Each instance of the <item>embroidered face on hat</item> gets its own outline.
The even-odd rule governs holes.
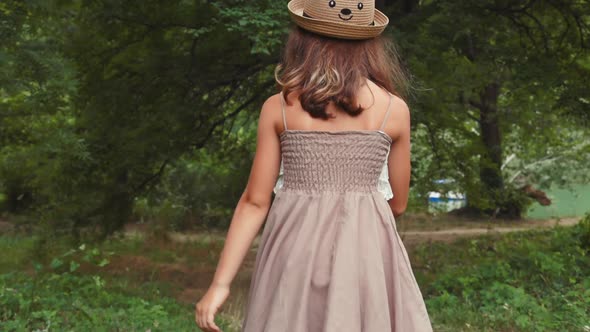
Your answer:
[[[348,23],[358,25],[364,25],[368,26],[374,23],[374,5],[375,1],[363,0],[307,0],[305,2],[303,12],[305,16],[312,18],[320,18],[327,21],[342,23]]]
[[[381,34],[389,22],[388,17],[383,13],[375,8],[375,0],[291,0],[287,6],[293,21],[302,28],[318,34],[330,37],[346,39],[364,39],[373,38]]]

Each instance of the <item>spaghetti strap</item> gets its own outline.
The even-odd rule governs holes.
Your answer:
[[[287,126],[285,112],[285,103],[283,95],[283,93],[281,90],[280,95],[281,102],[282,114],[284,126],[284,130],[287,130]]]
[[[383,128],[385,124],[391,109],[391,106],[393,98],[393,94],[390,93],[390,97],[386,113],[383,120],[381,125],[379,129],[381,131]]]

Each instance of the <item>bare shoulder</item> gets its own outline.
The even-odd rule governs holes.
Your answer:
[[[277,133],[282,129],[279,128],[282,128],[281,97],[279,93],[272,95],[266,99],[261,108],[259,121],[261,126],[263,123],[266,127],[270,127],[274,128]]]
[[[409,107],[405,100],[396,95],[393,95],[391,103],[391,108],[384,127],[388,128],[394,140],[410,132],[410,116],[411,116],[410,112]]]
[[[404,116],[402,117],[409,116],[410,114],[410,109],[408,105],[405,100],[404,100],[398,96],[392,94],[393,98],[391,101],[391,115]]]
[[[400,96],[393,95],[391,114],[392,117],[398,119],[398,120],[402,119],[406,119],[409,120],[410,116],[410,112],[409,107],[406,102],[406,101],[399,97]]]
[[[281,97],[279,92],[268,97],[263,104],[261,111],[262,112],[275,112],[272,110],[277,110],[277,108],[280,112],[281,107],[281,103],[280,99]]]
[[[409,108],[405,100],[398,96],[391,93],[385,89],[377,85],[373,82],[369,80],[370,86],[375,88],[375,91],[378,91],[379,97],[383,99],[383,105],[389,105],[391,109],[390,109],[388,117],[386,120],[385,127],[388,128],[392,128],[394,124],[400,121],[404,121],[408,120],[410,115]],[[388,104],[391,97],[391,105]],[[384,112],[386,111],[386,107],[382,107],[384,108]]]

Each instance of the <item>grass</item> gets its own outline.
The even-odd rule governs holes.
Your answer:
[[[0,317],[0,331],[38,330],[175,331],[198,331],[193,321],[193,307],[210,283],[223,242],[221,234],[205,233],[188,237],[182,235],[148,236],[139,232],[131,236],[112,239],[96,247],[90,245],[71,249],[65,241],[53,241],[41,253],[36,245],[37,238],[19,235],[0,236]],[[587,256],[590,239],[590,220],[573,227],[557,227],[549,229],[463,239],[450,243],[425,243],[409,248],[412,264],[436,331],[590,331],[590,261]],[[241,322],[255,253],[252,249],[232,286],[232,294],[216,319],[225,331],[237,331]]]
[[[437,243],[416,246],[411,254],[415,274],[427,299],[427,305],[438,331],[590,331],[590,240],[590,217],[586,217],[586,221],[573,227],[556,227],[549,229],[510,233],[499,236],[482,236],[470,239],[460,239],[451,244]]]

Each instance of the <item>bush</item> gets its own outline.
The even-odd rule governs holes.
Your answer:
[[[579,226],[580,232],[580,237],[581,245],[586,251],[590,251],[590,212],[588,212],[580,222]]]
[[[416,266],[426,266],[425,270],[415,271],[421,284],[433,322],[437,325],[453,331],[584,331],[590,329],[590,260],[583,246],[587,245],[588,223],[586,216],[585,221],[574,227],[556,227],[550,230],[520,232],[503,235],[499,238],[490,236],[477,239],[461,240],[452,245],[444,244],[431,244],[419,247],[415,260]]]
[[[124,289],[108,286],[106,281],[99,275],[84,275],[78,271],[83,267],[93,267],[99,269],[109,263],[109,254],[83,246],[66,252],[53,258],[47,266],[36,262],[32,275],[22,272],[16,272],[0,275],[0,330],[5,331],[159,331],[199,331],[193,319],[192,307],[179,304],[174,299],[162,297],[157,290],[146,289],[142,297],[131,295]],[[223,329],[224,322],[218,322]]]

